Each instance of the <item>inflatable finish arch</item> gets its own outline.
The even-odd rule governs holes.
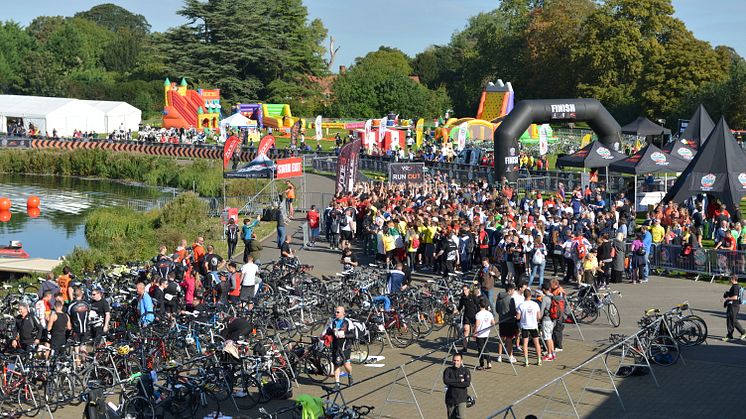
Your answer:
[[[613,149],[618,149],[621,129],[619,124],[597,99],[544,99],[540,100],[521,100],[505,118],[495,131],[494,136],[495,171],[496,179],[501,180],[504,176],[510,181],[516,181],[519,165],[518,144],[517,140],[524,131],[533,123],[537,124],[563,122],[573,122],[578,121],[587,122],[590,127],[598,136],[599,140],[606,146]]]

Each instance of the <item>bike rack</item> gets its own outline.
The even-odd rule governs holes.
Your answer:
[[[389,386],[389,391],[379,414],[378,418],[382,418],[387,405],[392,404],[405,404],[414,405],[418,412],[420,419],[425,419],[410,382],[406,373],[403,365],[400,365],[394,380]],[[407,389],[411,399],[392,399],[391,397],[395,386],[405,386]]]
[[[448,351],[444,357],[439,370],[439,376],[434,377],[432,386],[428,394],[432,395],[433,394],[438,383],[442,383],[442,378],[443,372],[446,368],[446,364],[453,354],[459,353],[456,347],[456,343],[452,342],[450,346]],[[472,381],[470,383],[470,387],[474,393],[474,397],[477,398],[478,396],[475,388]]]
[[[499,334],[499,330],[496,324],[490,327],[493,328],[496,333],[496,335],[499,345],[503,347],[506,351],[507,356],[507,348]],[[485,342],[485,345],[481,348],[477,358],[478,363],[479,358],[483,355],[487,345],[493,337],[489,336]],[[514,363],[510,362],[508,357],[508,362],[511,366],[513,370],[515,376],[517,376],[517,370]],[[476,363],[473,370],[476,370]],[[542,341],[543,343],[543,338]]]
[[[573,417],[581,419],[576,407],[576,402],[574,402],[565,382],[564,376],[562,377],[552,386],[554,391],[547,397],[547,401],[542,411],[542,414],[538,417],[544,417],[546,413],[551,416],[562,416]],[[567,401],[573,409],[573,413],[549,410],[550,403],[554,401],[563,404]],[[561,384],[567,399],[555,399],[555,395],[559,386]]]
[[[615,393],[618,400],[622,408],[622,410],[626,411],[625,407],[619,393],[615,382],[606,362],[605,357],[600,357],[603,363],[603,368],[596,368],[592,369],[588,376],[585,384],[582,389],[581,393],[576,402],[579,405],[583,396],[586,392],[590,390],[599,391],[612,391]],[[589,385],[593,379],[595,374],[600,370],[604,370],[612,386],[612,389],[600,387],[589,387]]]

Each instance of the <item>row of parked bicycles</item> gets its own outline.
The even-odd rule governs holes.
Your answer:
[[[135,264],[103,268],[96,273],[75,278],[84,289],[102,288],[111,306],[110,330],[103,341],[75,344],[72,340],[55,352],[42,346],[28,352],[4,351],[0,356],[0,416],[11,417],[30,416],[84,403],[89,418],[112,418],[199,417],[206,412],[253,411],[257,417],[276,417],[276,413],[252,410],[271,400],[289,399],[298,383],[323,386],[333,381],[333,364],[329,342],[320,338],[328,323],[335,306],[344,305],[357,328],[350,360],[356,363],[369,362],[382,354],[386,347],[405,348],[450,323],[460,290],[460,283],[443,279],[410,288],[390,297],[390,309],[384,310],[373,301],[385,289],[388,271],[372,265],[321,279],[310,276],[311,267],[290,259],[262,264],[260,275],[262,280],[253,305],[221,305],[211,292],[205,295],[209,309],[197,315],[183,307],[175,314],[154,313],[157,320],[146,327],[140,326],[134,285],[137,279],[147,279],[149,274],[144,266]],[[0,300],[0,314],[4,315],[0,335],[3,348],[16,333],[13,315],[21,301],[33,306],[38,297],[39,284],[17,284],[4,287],[5,294]],[[325,409],[329,418],[363,418],[373,409],[369,406],[347,406],[327,397]],[[230,344],[232,351],[227,351],[222,331],[233,317],[246,319],[251,325],[251,332]],[[300,407],[290,407],[290,414],[301,415]]]

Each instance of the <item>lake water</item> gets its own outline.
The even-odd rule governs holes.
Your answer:
[[[76,247],[88,247],[84,234],[85,216],[94,209],[121,205],[130,202],[145,202],[172,195],[170,191],[157,188],[134,186],[108,180],[91,180],[67,177],[8,175],[0,175],[0,196],[10,198],[12,202],[11,219],[7,222],[0,222],[0,244],[7,245],[10,240],[17,240],[22,242],[24,250],[32,257],[55,259],[69,253]],[[36,195],[41,199],[40,214],[37,218],[28,217],[26,203],[29,195]]]

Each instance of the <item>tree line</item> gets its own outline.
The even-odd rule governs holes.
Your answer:
[[[696,38],[676,16],[670,0],[503,0],[495,10],[476,15],[444,45],[433,45],[411,58],[393,46],[380,48],[356,59],[344,74],[331,75],[324,43],[328,33],[320,19],[310,20],[302,0],[185,0],[179,12],[186,23],[161,33],[153,32],[146,19],[112,3],[99,5],[70,17],[38,16],[25,28],[10,20],[0,24],[0,93],[61,96],[106,100],[124,100],[143,110],[147,116],[156,117],[163,107],[162,80],[185,77],[193,87],[220,88],[226,113],[231,103],[260,101],[290,104],[295,114],[309,116],[321,113],[330,117],[379,117],[391,111],[406,117],[435,117],[451,107],[457,116],[474,116],[484,84],[499,78],[513,83],[517,99],[577,97],[593,97],[602,101],[622,125],[640,115],[666,120],[673,129],[677,118],[687,118],[697,103],[703,103],[713,115],[725,115],[733,127],[746,127],[746,63],[731,47],[711,45]]]

